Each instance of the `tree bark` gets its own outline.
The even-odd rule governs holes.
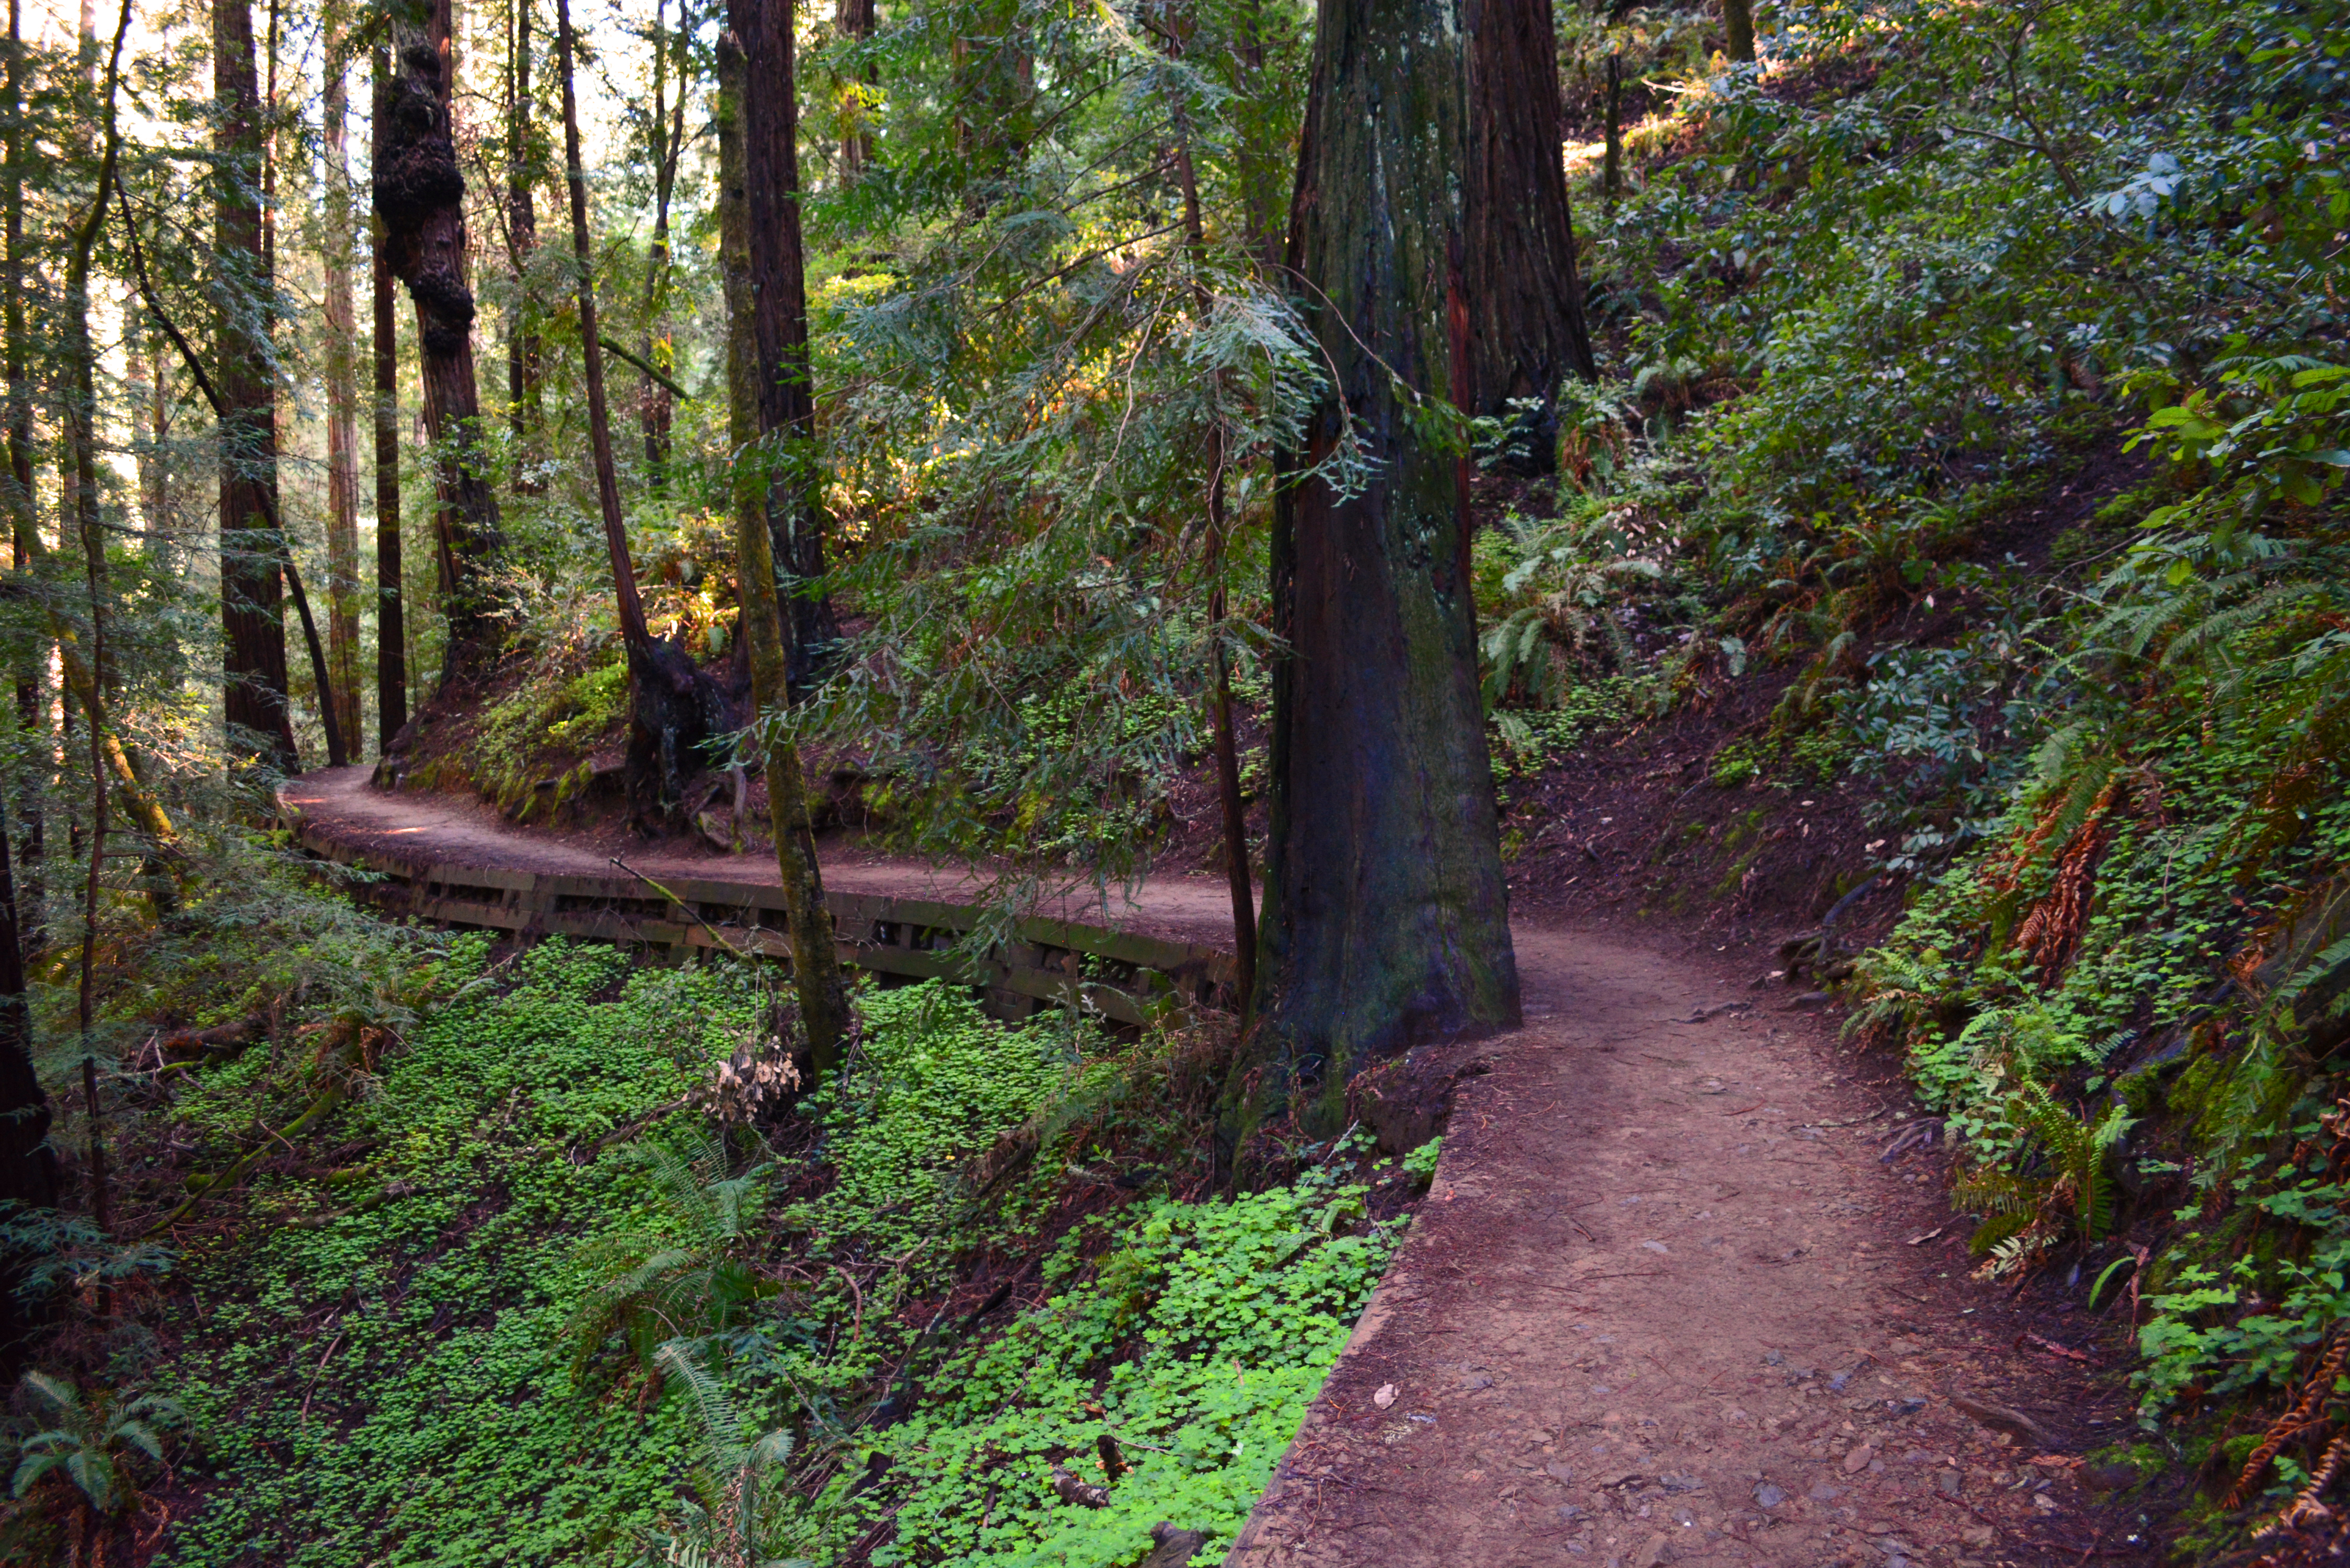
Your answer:
[[[1457,404],[1480,415],[1509,418],[1528,434],[1526,465],[1545,472],[1556,463],[1555,397],[1560,385],[1569,375],[1591,381],[1597,375],[1582,308],[1582,290],[1562,156],[1561,107],[1553,10],[1549,0],[1478,0],[1464,10],[1458,91],[1465,103],[1461,270],[1471,359],[1468,395]],[[1511,403],[1539,399],[1539,410],[1527,419]]]
[[[601,338],[598,333],[584,170],[574,87],[574,41],[567,0],[556,0],[567,171],[593,466],[622,637],[630,674],[631,729],[626,772],[631,817],[648,829],[675,815],[696,747],[724,725],[713,722],[714,688],[701,678],[682,649],[671,642],[655,643],[645,618],[627,540],[610,434]]]
[[[795,696],[813,684],[839,634],[832,605],[812,587],[825,572],[824,524],[817,475],[813,466],[814,406],[807,368],[806,308],[797,181],[794,47],[789,0],[730,0],[729,21],[743,62],[745,87],[738,114],[745,193],[745,244],[753,329],[759,462],[767,472],[767,514],[781,602],[782,637],[789,691]]]
[[[0,793],[0,1199],[32,1210],[57,1206],[59,1172],[55,1154],[47,1142],[53,1115],[31,1058],[33,1041],[26,966],[28,940],[38,940],[37,889],[21,911],[6,812],[14,807],[28,841],[37,835],[39,815],[25,807],[37,798],[37,785],[11,776]],[[33,506],[30,396],[23,296],[23,140],[20,124],[24,65],[19,0],[10,0],[8,48],[0,109],[5,115],[5,314],[7,417],[8,507],[13,533],[12,565],[20,574],[32,559]],[[19,1259],[0,1257],[0,1376],[13,1379],[21,1371],[33,1322],[29,1305],[16,1293],[23,1273]],[[26,668],[16,677],[17,720],[28,734],[44,731],[36,675]],[[28,872],[38,865],[35,854],[26,855]]]
[[[264,138],[249,0],[215,0],[213,9],[215,93],[221,117],[214,144],[221,161],[215,174],[216,380],[224,403],[219,421],[220,477],[219,522],[224,657],[224,709],[233,753],[257,745],[256,759],[289,774],[297,766],[288,694],[281,569],[284,544],[272,522],[276,518],[277,455],[269,322],[273,289],[258,201]]]
[[[1756,57],[1751,0],[1721,0],[1721,7],[1727,39],[1726,54],[1732,62],[1752,64]]]
[[[463,680],[477,674],[497,650],[504,597],[495,581],[503,544],[499,511],[484,459],[472,337],[476,306],[468,284],[463,181],[452,134],[452,0],[426,0],[421,27],[406,18],[394,22],[394,68],[377,108],[379,131],[371,192],[392,274],[405,284],[414,306],[425,426],[434,446],[438,471],[435,547],[450,643],[442,681]]]
[[[6,499],[11,534],[11,566],[21,573],[37,555],[33,424],[25,292],[24,184],[26,141],[22,111],[27,62],[21,37],[21,0],[9,0],[9,50],[0,78],[0,113],[5,116],[5,274],[0,277],[0,331],[5,331],[5,372],[6,404]],[[43,886],[43,818],[39,784],[10,782],[18,790],[21,829],[18,843],[24,873],[19,939],[24,951],[36,953],[46,945]],[[36,644],[14,674],[17,725],[27,735],[45,735],[47,727],[41,673],[47,659]]]
[[[728,379],[731,446],[738,455],[733,472],[739,601],[756,715],[777,719],[792,700],[789,657],[784,639],[771,531],[772,473],[755,459],[762,438],[763,402],[745,152],[745,57],[731,31],[718,42],[719,87],[721,262],[728,314]],[[837,1069],[848,1025],[847,1007],[808,816],[803,765],[795,745],[771,725],[755,730],[768,793],[771,827],[784,890],[795,989],[816,1071],[821,1075]]]
[[[844,125],[838,151],[840,178],[844,184],[855,182],[873,162],[874,146],[863,92],[854,94],[855,106]],[[878,26],[876,0],[837,0],[834,21],[841,37],[854,45],[871,40]],[[851,80],[862,88],[879,88],[878,68],[868,62]]]
[[[526,442],[542,426],[540,406],[541,348],[529,289],[529,267],[537,245],[534,187],[540,164],[532,99],[532,0],[513,0],[514,33],[511,54],[508,140],[510,163],[507,193],[510,258],[516,286],[513,317],[509,325],[507,370],[510,427],[521,455],[527,456]]]
[[[0,815],[0,1199],[26,1209],[55,1209],[58,1194],[58,1166],[47,1139],[52,1118],[51,1106],[30,1058],[32,1039],[23,941],[7,820]],[[0,1376],[15,1377],[21,1370],[33,1316],[29,1306],[16,1292],[24,1272],[18,1258],[0,1256]]]
[[[678,49],[676,92],[673,111],[666,100],[671,49],[664,26],[664,0],[656,0],[652,107],[649,119],[655,186],[654,219],[649,245],[644,310],[643,361],[658,373],[648,373],[641,397],[640,421],[649,481],[656,494],[666,491],[673,408],[663,377],[674,366],[670,339],[660,322],[666,306],[671,267],[670,213],[683,132],[688,88],[685,75],[686,51]],[[681,0],[676,35],[681,39],[690,38],[694,22]]]
[[[322,112],[325,172],[324,313],[327,335],[325,361],[328,423],[328,612],[331,699],[348,753],[354,758],[364,752],[360,680],[360,585],[358,556],[357,347],[351,270],[357,244],[347,161],[348,16],[343,0],[334,0],[327,8]]]
[[[394,282],[383,223],[379,217],[372,224],[371,265],[373,440],[376,515],[378,639],[377,674],[380,752],[388,751],[408,721],[402,571],[398,396],[398,358]],[[379,168],[384,163],[385,115],[390,75],[389,49],[375,50],[374,88],[371,94],[371,161]]]
[[[1533,376],[1570,341],[1559,331],[1565,231],[1558,142],[1548,6],[1412,0],[1326,0],[1286,256],[1333,377],[1297,452],[1285,453],[1272,543],[1274,624],[1288,652],[1274,666],[1270,835],[1258,968],[1258,1027],[1227,1085],[1225,1139],[1240,1138],[1296,1091],[1310,1127],[1340,1126],[1346,1078],[1369,1055],[1515,1026],[1521,1011],[1477,672],[1468,512],[1470,460],[1440,422],[1485,406],[1485,379],[1521,365]],[[1352,423],[1370,468],[1352,494],[1314,473]]]

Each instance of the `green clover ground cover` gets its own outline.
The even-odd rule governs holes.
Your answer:
[[[440,985],[455,993],[411,1033],[310,1152],[340,1167],[254,1188],[242,1227],[186,1253],[178,1338],[192,1441],[182,1476],[203,1499],[182,1509],[160,1560],[179,1564],[626,1563],[671,1558],[707,1525],[708,1455],[767,1430],[790,1434],[791,1464],[743,1532],[764,1558],[834,1562],[882,1524],[874,1563],[1116,1564],[1132,1561],[1161,1518],[1212,1532],[1214,1552],[1236,1531],[1378,1277],[1397,1228],[1365,1224],[1361,1188],[1326,1171],[1236,1200],[1137,1199],[1046,1244],[1046,1302],[991,1338],[932,1340],[920,1322],[974,1249],[1043,1245],[1065,1164],[1045,1157],[977,1202],[962,1176],[1005,1133],[1129,1069],[1133,1052],[1054,1023],[1011,1030],[983,1018],[965,993],[933,984],[860,997],[862,1044],[847,1072],[794,1112],[813,1141],[797,1158],[711,1144],[696,1113],[674,1108],[764,1016],[758,979],[716,969],[632,971],[620,952],[549,942],[486,974],[486,944],[460,938]],[[296,1101],[258,1050],[182,1096],[179,1122],[221,1164]],[[659,1355],[595,1305],[646,1258],[673,1260],[653,1316],[682,1378],[649,1376]],[[1072,1508],[1050,1490],[1055,1460],[1099,1483],[1095,1441],[1107,1431],[1129,1464],[1102,1510]],[[740,1201],[741,1226],[694,1229],[695,1179]],[[681,1171],[695,1148],[743,1173]]]

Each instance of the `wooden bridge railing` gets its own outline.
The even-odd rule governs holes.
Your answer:
[[[1218,950],[1043,917],[1016,921],[1012,939],[976,961],[951,950],[983,918],[975,907],[871,893],[831,891],[827,894],[841,961],[901,982],[944,976],[981,990],[987,1010],[1000,1017],[1020,1019],[1044,1007],[1075,1004],[1120,1023],[1139,1024],[1167,1012],[1232,1007],[1235,969],[1230,955]],[[789,963],[780,888],[706,877],[660,877],[658,889],[637,877],[494,869],[438,863],[352,846],[289,808],[286,823],[306,851],[379,874],[369,895],[391,911],[452,928],[501,931],[525,938],[555,934],[677,952],[731,946]]]

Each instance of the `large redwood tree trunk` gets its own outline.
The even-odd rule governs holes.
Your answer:
[[[755,364],[758,428],[768,473],[767,511],[776,575],[783,596],[784,645],[792,692],[808,686],[838,635],[830,600],[806,588],[824,573],[824,523],[807,449],[814,437],[814,406],[807,371],[806,306],[797,187],[794,47],[789,0],[730,0],[728,17],[743,61],[745,89],[739,111],[745,201],[744,222]]]
[[[416,313],[419,368],[426,429],[440,453],[435,545],[450,641],[443,681],[473,675],[497,650],[501,606],[495,569],[503,545],[498,505],[485,469],[472,337],[476,306],[468,284],[463,182],[452,136],[452,0],[428,0],[420,26],[402,17],[394,24],[393,74],[377,108],[380,130],[371,190],[390,270],[407,287]]]
[[[1286,261],[1334,376],[1275,510],[1272,583],[1275,628],[1290,650],[1274,669],[1269,848],[1258,967],[1258,1026],[1232,1076],[1224,1136],[1239,1137],[1300,1092],[1310,1126],[1340,1126],[1346,1077],[1368,1056],[1516,1025],[1520,1002],[1477,673],[1470,563],[1469,460],[1439,429],[1443,414],[1491,407],[1520,380],[1536,396],[1575,357],[1557,301],[1570,286],[1547,5],[1518,0],[1324,0]],[[1350,421],[1372,466],[1351,495],[1305,472],[1333,452]]]
[[[221,397],[219,523],[224,658],[224,709],[233,751],[255,743],[259,759],[290,773],[296,765],[288,693],[277,498],[277,459],[267,310],[273,285],[257,193],[262,173],[263,135],[249,0],[215,0],[213,19],[219,168],[215,175],[216,378]]]
[[[1552,6],[1548,0],[1479,0],[1465,8],[1461,92],[1469,103],[1462,158],[1461,302],[1466,308],[1471,365],[1468,386],[1453,393],[1457,406],[1518,421],[1528,465],[1545,472],[1556,463],[1555,396],[1567,377],[1596,379],[1596,368],[1582,309],[1582,296],[1562,154],[1560,99]],[[1537,399],[1541,409],[1527,420],[1512,402]]]
[[[408,709],[401,536],[395,286],[382,221],[376,219],[371,244],[371,380],[377,559],[379,752],[387,752],[407,722]],[[374,168],[384,165],[390,75],[389,49],[375,50],[369,153]]]

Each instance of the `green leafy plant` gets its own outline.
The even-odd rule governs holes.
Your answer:
[[[26,1374],[21,1387],[47,1425],[22,1440],[13,1479],[13,1494],[23,1500],[46,1483],[64,1483],[79,1516],[78,1533],[89,1542],[96,1561],[102,1557],[104,1538],[141,1499],[134,1455],[159,1468],[165,1462],[161,1428],[177,1424],[183,1418],[178,1406],[164,1397],[98,1388],[85,1391],[47,1374],[35,1371]]]
[[[702,1129],[683,1129],[632,1146],[627,1154],[646,1168],[660,1205],[660,1220],[642,1231],[609,1236],[589,1244],[579,1263],[605,1278],[582,1299],[565,1332],[573,1345],[573,1376],[579,1376],[616,1333],[643,1369],[653,1371],[671,1363],[660,1352],[675,1341],[698,1339],[726,1329],[777,1288],[757,1272],[771,1165],[761,1164],[732,1176],[724,1146]]]

